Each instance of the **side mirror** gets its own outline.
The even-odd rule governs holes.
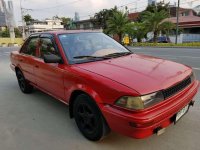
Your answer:
[[[59,56],[52,54],[46,55],[45,53],[44,58],[44,62],[47,63],[61,63],[62,61],[62,60]]]

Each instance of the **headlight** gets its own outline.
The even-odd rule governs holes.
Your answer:
[[[115,104],[118,106],[125,108],[136,110],[140,110],[151,106],[159,102],[164,100],[164,96],[163,96],[162,92],[157,92],[155,93],[154,93],[146,95],[139,97],[124,96],[117,100]]]
[[[140,97],[133,97],[126,96],[122,97],[118,100],[117,100],[115,104],[118,106],[125,108],[139,110],[139,109],[143,109],[144,107],[142,100]]]

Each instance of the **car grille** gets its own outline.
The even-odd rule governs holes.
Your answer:
[[[163,90],[163,95],[165,99],[166,99],[174,95],[185,88],[190,84],[191,84],[192,80],[191,77],[192,76],[188,77],[179,83],[174,86],[171,87],[165,90]]]

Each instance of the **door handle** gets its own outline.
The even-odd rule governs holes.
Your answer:
[[[23,59],[19,59],[20,62],[23,62]]]
[[[39,66],[37,65],[34,66],[37,68],[39,68]]]

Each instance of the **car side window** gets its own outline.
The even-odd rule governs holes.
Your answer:
[[[29,39],[22,48],[21,53],[22,53],[30,55],[35,56],[35,54],[38,42],[38,37],[34,37],[34,38]]]
[[[54,45],[54,44],[50,38],[41,38],[40,41],[40,56],[38,57],[43,58],[44,55],[55,54],[53,55],[58,55],[59,56],[57,51]]]

